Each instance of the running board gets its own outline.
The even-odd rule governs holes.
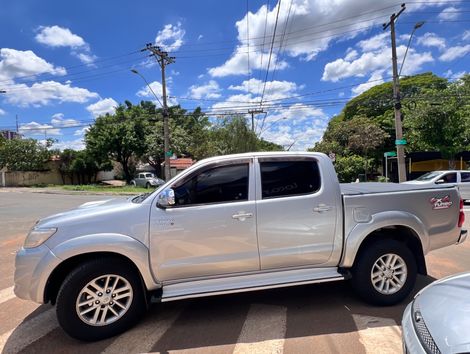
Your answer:
[[[267,272],[254,274],[235,276],[230,276],[222,278],[214,278],[203,280],[197,280],[165,285],[164,284],[161,300],[163,302],[192,298],[244,292],[301,285],[342,280],[346,279],[345,275],[339,273],[337,268],[310,268],[308,269],[300,269],[281,271]]]

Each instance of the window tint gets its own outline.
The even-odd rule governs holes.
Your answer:
[[[175,196],[175,204],[178,206],[184,205],[217,203],[241,201],[248,200],[248,164],[240,164],[238,165],[230,165],[211,168],[205,170],[192,177],[178,186],[174,186]]]
[[[320,189],[320,176],[317,162],[312,160],[296,161],[276,161],[260,162],[262,187],[262,199],[268,198],[289,196],[312,193]]]
[[[462,173],[461,174],[461,182],[470,182],[470,172],[464,172]]]
[[[137,178],[144,178],[144,175],[143,174],[139,174],[139,177]]]
[[[147,173],[146,172],[145,177],[149,178],[153,177],[153,174],[151,173]]]
[[[455,173],[450,173],[443,176],[442,179],[444,179],[445,183],[456,183],[457,181],[457,174]]]

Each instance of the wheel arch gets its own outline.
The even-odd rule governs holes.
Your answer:
[[[418,273],[426,275],[427,271],[424,257],[427,252],[429,245],[429,238],[425,228],[421,221],[413,215],[405,212],[388,212],[374,215],[370,223],[358,223],[345,239],[343,255],[340,263],[340,267],[345,268],[349,268],[353,267],[356,260],[369,244],[383,238],[396,240],[405,243],[410,249],[415,257],[416,262],[418,269]]]
[[[145,290],[154,290],[160,287],[153,275],[150,268],[149,253],[148,248],[138,241],[128,236],[122,235],[117,235],[101,234],[84,236],[72,239],[58,245],[51,250],[57,258],[62,261],[50,272],[44,288],[44,302],[54,302],[58,289],[67,275],[73,269],[80,264],[87,261],[101,257],[109,257],[118,258],[124,262],[128,263],[138,274],[142,281]]]

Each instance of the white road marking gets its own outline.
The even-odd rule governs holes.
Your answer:
[[[254,304],[250,308],[233,352],[234,354],[249,353],[255,353],[259,354],[266,353],[283,353],[284,342],[286,333],[287,308],[283,307],[270,305]]]
[[[367,354],[373,354],[377,353],[386,354],[393,354],[402,352],[402,346],[401,331],[399,327],[393,319],[358,315],[352,315],[358,330],[360,341],[364,346]]]
[[[122,334],[114,341],[102,352],[103,354],[122,353],[145,353],[150,352],[152,348],[173,324],[178,317],[182,310],[181,308],[177,310],[164,311],[156,318],[153,316],[148,316],[145,321],[140,324],[136,327]]]
[[[1,304],[16,297],[13,291],[13,287],[8,287],[10,288],[7,288],[0,290],[0,304]]]
[[[23,322],[14,329],[11,330],[0,335],[0,351],[2,354],[13,353],[17,353],[29,345],[47,334],[58,326],[58,324],[54,309],[50,309],[30,319]]]

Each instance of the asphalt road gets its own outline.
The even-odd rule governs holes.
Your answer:
[[[16,298],[12,292],[15,251],[20,247],[27,232],[38,218],[75,207],[87,201],[105,199],[109,197],[78,195],[57,195],[33,193],[6,192],[0,190],[0,352],[5,353],[137,353],[145,352],[200,353],[396,353],[401,351],[400,322],[402,313],[408,301],[393,307],[375,307],[364,304],[353,295],[347,282],[331,283],[190,300],[153,305],[138,326],[118,337],[94,343],[82,343],[70,338],[58,327],[54,308],[48,305],[39,305]],[[419,277],[414,293],[432,281],[457,272],[470,270],[470,242],[432,252],[427,258],[429,277]],[[467,221],[465,226],[469,229],[470,209],[467,205]]]

